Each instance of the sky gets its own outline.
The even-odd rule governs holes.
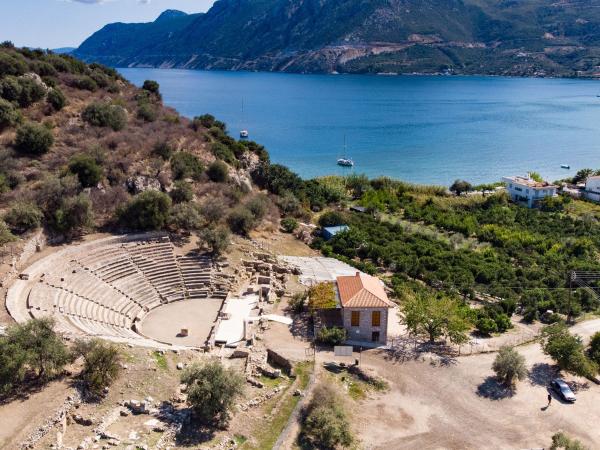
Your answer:
[[[0,17],[0,42],[9,40],[18,46],[24,46],[45,48],[76,47],[94,32],[110,22],[145,22],[154,21],[165,9],[176,9],[190,13],[206,12],[215,0],[0,0],[2,5]]]

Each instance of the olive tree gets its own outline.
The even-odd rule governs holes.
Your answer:
[[[525,358],[512,347],[508,346],[502,346],[499,351],[493,363],[492,368],[496,374],[497,377],[502,381],[505,386],[509,387],[513,385],[516,380],[523,380],[527,375],[527,369],[525,363]]]
[[[187,385],[188,401],[199,420],[205,423],[211,423],[223,426],[229,421],[230,413],[235,401],[243,392],[244,381],[241,375],[231,368],[225,368],[219,361],[193,364],[182,374],[181,381]]]
[[[90,393],[94,395],[100,395],[103,389],[111,384],[117,377],[120,371],[119,359],[120,357],[118,348],[113,344],[97,339],[93,339],[89,341],[77,341],[74,350],[74,355],[83,357],[84,363],[84,367],[81,373],[81,377]]]

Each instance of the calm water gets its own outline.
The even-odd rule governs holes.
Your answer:
[[[351,170],[371,176],[386,175],[414,182],[447,184],[459,177],[478,183],[496,181],[502,176],[534,170],[551,180],[566,177],[582,167],[600,168],[600,97],[600,84],[592,81],[470,77],[406,77],[306,75],[142,69],[120,69],[124,76],[139,86],[146,79],[158,80],[166,103],[189,117],[208,112],[226,122],[233,135],[237,136],[240,129],[247,128],[252,139],[266,146],[273,161],[283,163],[305,177],[345,173]],[[336,159],[343,155],[344,135],[347,141],[347,155],[355,160],[355,169],[336,167]],[[560,164],[571,164],[571,170],[560,169]]]

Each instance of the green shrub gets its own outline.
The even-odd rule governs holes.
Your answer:
[[[47,97],[47,101],[50,106],[56,111],[60,111],[66,104],[66,98],[63,93],[60,89],[55,87],[48,92]]]
[[[171,158],[170,164],[173,177],[176,180],[192,177],[195,180],[199,180],[204,172],[204,166],[196,156],[190,153],[181,151],[174,154]]]
[[[95,396],[100,396],[104,388],[109,386],[117,377],[120,371],[120,365],[119,361],[120,357],[118,348],[113,344],[97,339],[93,339],[89,341],[76,341],[74,352],[75,356],[82,356],[84,360],[84,365],[81,376],[87,390]]]
[[[559,449],[568,450],[590,450],[586,446],[582,444],[579,440],[571,438],[562,432],[556,432],[552,437],[552,444],[549,450],[561,450]]]
[[[7,331],[7,341],[26,353],[26,364],[31,368],[36,371],[38,378],[46,380],[59,373],[70,360],[70,353],[60,337],[54,330],[54,320],[50,318],[45,318],[41,319],[32,319],[25,323],[12,326]]]
[[[496,323],[493,319],[486,317],[482,317],[477,321],[476,325],[477,329],[481,334],[488,335],[498,332],[498,328]]]
[[[252,214],[257,222],[263,219],[268,209],[270,203],[268,197],[262,194],[258,194],[246,202],[246,207]]]
[[[5,222],[0,220],[0,246],[2,246],[8,243],[12,242],[16,240],[16,238],[10,231],[8,227]]]
[[[67,197],[61,200],[58,208],[51,213],[51,219],[48,224],[56,231],[64,234],[69,237],[75,235],[85,228],[92,226],[93,222],[93,216],[92,205],[89,197],[84,194]]]
[[[234,166],[237,162],[235,155],[231,149],[227,146],[219,142],[217,142],[212,144],[211,149],[213,154],[216,158],[224,161]]]
[[[153,80],[145,80],[142,89],[143,89],[153,94],[159,94],[159,87],[160,89],[159,83]]]
[[[158,116],[158,112],[156,108],[152,104],[148,103],[143,103],[138,107],[137,116],[138,118],[147,122],[154,122]]]
[[[21,95],[21,85],[18,78],[12,76],[8,76],[3,79],[0,79],[0,97],[10,102],[18,103],[19,99]]]
[[[252,213],[245,206],[240,206],[236,208],[228,215],[227,220],[229,226],[232,232],[242,235],[247,236],[253,228],[255,224],[255,219]]]
[[[200,116],[194,117],[191,124],[192,128],[196,131],[202,127],[208,129],[214,126],[223,130],[226,128],[223,122],[216,121],[215,117],[209,114],[205,114]]]
[[[199,234],[199,238],[201,242],[205,244],[213,255],[219,255],[226,251],[230,243],[230,236],[229,232],[224,226],[218,226],[214,228],[204,228]]]
[[[31,78],[23,77],[18,80],[20,88],[18,102],[21,107],[28,107],[44,98],[46,92],[44,88]]]
[[[295,218],[288,217],[281,220],[281,225],[283,230],[287,233],[292,233],[296,230],[298,226],[298,222]]]
[[[22,233],[28,231],[33,230],[40,227],[43,217],[42,211],[33,203],[19,202],[12,205],[12,206],[4,217],[4,221],[10,226],[11,230],[18,233]]]
[[[103,171],[94,158],[88,155],[83,154],[79,154],[72,157],[68,165],[69,171],[77,176],[81,185],[84,187],[95,187],[101,180],[103,176]]]
[[[307,296],[307,292],[301,292],[293,295],[288,302],[288,306],[291,311],[297,314],[304,312],[306,304]]]
[[[86,122],[93,126],[104,127],[109,127],[116,131],[120,131],[125,127],[127,120],[127,116],[125,110],[120,106],[108,103],[96,102],[87,106],[82,113],[82,119]]]
[[[343,407],[343,403],[335,389],[335,387],[329,384],[321,383],[315,387],[312,398],[303,412],[300,439],[305,448],[333,450],[351,446],[354,440],[350,429],[350,425]]]
[[[120,215],[121,223],[125,226],[132,229],[147,230],[158,230],[164,228],[168,221],[171,205],[171,200],[169,196],[161,192],[155,191],[145,191],[135,196],[129,203],[124,210],[120,211]]]
[[[493,363],[492,368],[496,374],[497,377],[502,381],[505,386],[512,386],[516,380],[523,380],[527,375],[527,371],[525,358],[517,352],[514,348],[507,346],[500,347],[500,349]]]
[[[344,218],[342,214],[336,211],[332,211],[324,213],[320,216],[318,222],[320,226],[325,227],[337,226],[345,224]]]
[[[214,182],[226,182],[229,177],[228,165],[221,161],[213,161],[208,167],[206,172],[210,180]]]
[[[95,92],[98,88],[97,82],[92,78],[88,76],[81,76],[72,80],[72,86],[78,89],[82,90],[86,90],[91,92]]]
[[[594,361],[589,360],[584,352],[584,347],[581,338],[578,336],[571,335],[567,327],[564,324],[558,323],[545,327],[542,331],[542,348],[545,354],[551,357],[558,365],[561,369],[579,376],[591,377],[596,373],[598,367]]]
[[[589,358],[593,361],[600,366],[600,332],[596,332],[591,338],[589,345],[588,354]]]
[[[49,151],[54,142],[54,138],[52,132],[44,126],[29,122],[20,126],[17,131],[15,142],[15,148],[20,154],[41,155]]]
[[[197,206],[191,202],[182,202],[174,205],[171,210],[169,222],[171,226],[178,230],[189,230],[187,231],[198,230],[202,225],[202,218]]]
[[[36,61],[33,65],[33,71],[41,77],[55,77],[59,74],[53,65],[45,61]]]
[[[219,221],[223,216],[225,212],[225,208],[222,201],[214,198],[208,198],[202,205],[200,209],[201,213],[205,220],[208,224],[213,224]]]
[[[174,149],[170,146],[168,142],[158,142],[153,146],[152,154],[160,157],[165,161],[169,160],[173,154]]]
[[[24,59],[19,55],[15,54],[10,54],[6,52],[0,52],[0,77],[11,75],[17,76],[22,75],[27,72],[28,68],[26,63]]]
[[[170,195],[174,203],[188,202],[192,200],[194,195],[193,190],[191,184],[182,180],[174,182],[174,186],[170,193]]]
[[[340,345],[345,341],[347,337],[345,328],[338,327],[332,326],[334,327],[323,327],[318,331],[317,339],[320,343],[333,346]]]
[[[27,353],[21,346],[5,337],[0,336],[0,395],[8,394],[12,389],[23,381],[26,373]]]
[[[18,124],[21,120],[21,115],[19,111],[8,101],[0,99],[0,132],[5,128],[14,126]]]
[[[218,361],[212,361],[201,364],[194,364],[185,370],[181,378],[182,383],[187,384],[187,399],[198,419],[205,423],[224,425],[229,421],[230,411],[233,407],[236,400],[243,392],[244,380],[234,369],[226,368]]]

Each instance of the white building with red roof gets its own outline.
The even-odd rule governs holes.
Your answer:
[[[387,329],[389,309],[396,305],[388,298],[381,281],[377,278],[357,271],[354,276],[339,276],[336,280],[336,291],[341,311],[343,326],[347,332],[347,339],[351,341],[367,341],[387,345]]]

